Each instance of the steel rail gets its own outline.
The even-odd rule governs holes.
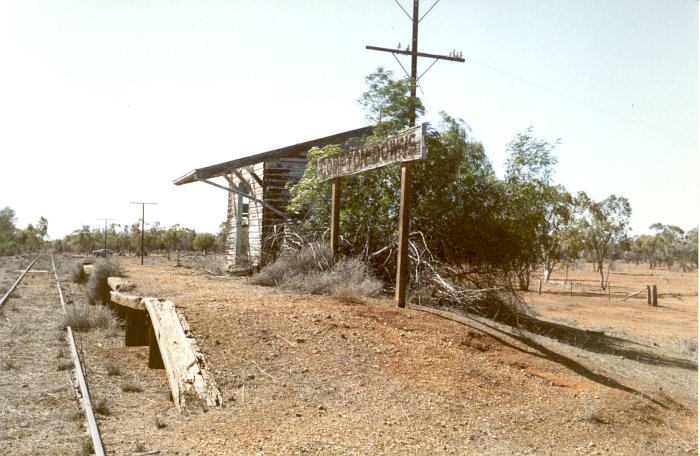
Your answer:
[[[39,254],[31,263],[24,272],[23,272],[12,286],[0,300],[0,308],[2,308],[6,301],[24,277],[36,262],[43,254]]]
[[[96,456],[104,456],[105,453],[100,433],[97,424],[90,397],[89,389],[84,375],[71,326],[66,326],[67,333],[66,338],[69,343],[74,364],[75,371],[81,394],[83,403],[83,407],[86,417],[94,451]],[[51,259],[60,300],[61,306],[64,314],[67,313],[64,299],[54,261],[53,255],[51,255]]]

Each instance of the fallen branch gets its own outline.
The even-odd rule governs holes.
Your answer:
[[[290,345],[294,347],[298,346],[294,343],[284,338],[279,335],[277,335],[275,336],[286,342]]]
[[[629,295],[625,297],[622,301],[626,301],[628,299],[632,297],[640,294],[648,290],[645,288],[635,293]]]

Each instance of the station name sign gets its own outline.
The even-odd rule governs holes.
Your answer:
[[[373,169],[396,163],[427,158],[427,148],[425,142],[426,123],[407,129],[388,139],[359,148],[347,150],[331,156],[320,158],[318,162],[318,172],[320,182]]]

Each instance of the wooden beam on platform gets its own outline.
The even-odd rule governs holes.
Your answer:
[[[179,316],[173,303],[169,301],[161,301],[155,298],[143,298],[147,310],[151,320],[153,332],[167,375],[173,400],[180,410],[193,407],[208,407],[221,406],[223,402],[222,394],[215,382],[208,372],[203,358],[191,333],[184,317]]]

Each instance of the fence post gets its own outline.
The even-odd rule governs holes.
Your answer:
[[[650,305],[651,305],[652,302],[651,287],[652,286],[648,285],[646,286],[647,292],[647,304]]]
[[[652,285],[652,306],[658,306],[657,290],[657,286],[656,285]]]
[[[542,291],[542,279],[540,279],[539,282],[539,287],[538,294],[541,295]]]

